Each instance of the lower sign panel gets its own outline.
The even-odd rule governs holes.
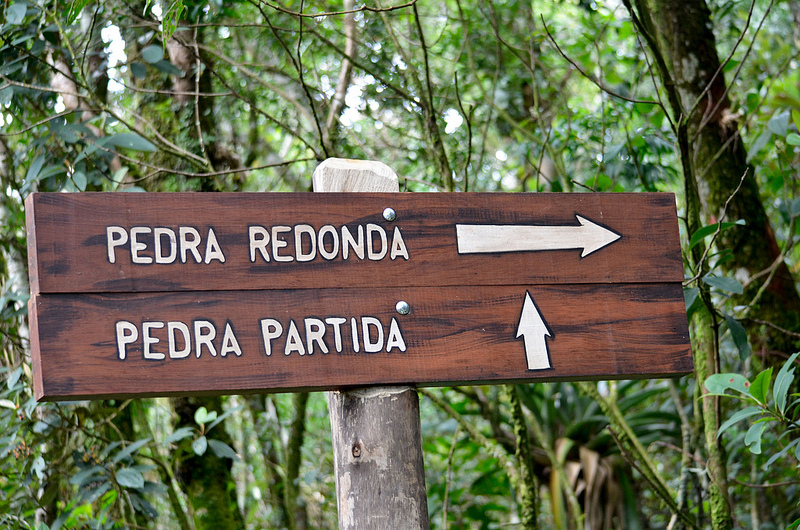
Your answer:
[[[407,384],[425,386],[526,381],[674,376],[690,373],[692,364],[682,290],[679,283],[654,284],[355,289],[321,289],[124,294],[47,294],[34,297],[30,306],[36,399],[57,400],[91,398],[209,394],[336,389],[368,385]]]

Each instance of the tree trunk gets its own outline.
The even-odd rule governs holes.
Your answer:
[[[636,0],[642,28],[655,54],[661,57],[666,71],[661,72],[666,91],[675,93],[670,99],[673,114],[685,124],[685,138],[680,147],[685,171],[689,170],[696,181],[706,223],[721,221],[745,220],[747,224],[720,233],[718,248],[732,251],[732,259],[722,265],[725,274],[736,278],[746,286],[744,294],[734,298],[734,305],[750,305],[760,290],[765,289],[749,312],[756,320],[765,321],[785,330],[800,331],[800,301],[793,277],[783,259],[761,199],[754,169],[746,163],[746,151],[741,138],[736,116],[731,110],[712,27],[711,14],[704,0]],[[748,330],[754,349],[764,354],[775,352],[791,353],[800,346],[797,338],[757,323],[749,323]],[[776,267],[774,276],[764,289],[766,274],[772,267]]]

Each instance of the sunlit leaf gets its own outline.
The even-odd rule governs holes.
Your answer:
[[[749,390],[751,395],[759,402],[763,404],[766,404],[768,394],[771,381],[771,377],[774,369],[771,367],[759,373],[753,381]]]
[[[749,380],[740,374],[730,373],[714,374],[708,377],[705,382],[705,386],[709,393],[714,394],[724,394],[728,390],[734,390],[741,393],[749,395],[749,390],[750,384]]]

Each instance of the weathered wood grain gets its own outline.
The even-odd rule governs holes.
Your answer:
[[[124,193],[36,194],[26,200],[32,292],[37,293],[78,292],[125,292],[418,286],[501,285],[680,282],[683,278],[675,202],[673,194],[456,194],[362,193],[146,194]],[[370,224],[383,228],[390,242],[397,226],[407,250],[408,259],[399,254],[379,260],[359,259],[352,252],[346,261],[340,253],[328,261],[318,251],[311,262],[277,262],[272,255],[268,263],[259,254],[251,261],[249,227],[293,226],[306,223],[318,233],[325,224],[340,232],[343,225],[354,233]],[[622,237],[608,246],[583,257],[580,249],[472,254],[458,254],[455,224],[558,226],[579,226],[576,214],[609,228]],[[193,227],[204,239],[212,228],[225,262],[196,263],[192,254],[186,251],[186,264],[178,257],[169,263],[133,264],[130,241],[114,248],[115,263],[109,263],[107,226],[151,228],[151,233],[137,236],[144,246],[139,257],[154,258],[153,228],[163,228],[178,233],[181,227]],[[280,233],[277,237],[288,245],[276,251],[285,258],[294,252],[294,231]],[[396,210],[397,220],[387,222],[381,214],[386,206]],[[333,253],[333,236],[327,228],[326,252]],[[309,252],[309,237],[301,235],[301,252]],[[204,253],[205,241],[197,253]]]
[[[692,365],[681,284],[646,284],[607,285],[603,284],[408,288],[307,289],[117,294],[41,294],[31,300],[31,321],[37,398],[47,400],[134,396],[337,389],[358,386],[395,384],[448,385],[467,383],[674,376],[691,372]],[[198,359],[194,350],[183,359],[148,360],[143,358],[143,322],[185,322],[192,332],[195,320],[212,322],[218,334],[212,342],[219,355],[213,356],[205,348]],[[526,291],[530,293],[553,335],[547,341],[552,369],[528,371],[523,340],[516,335]],[[271,355],[267,357],[260,320],[276,319],[286,331],[294,320],[306,352],[301,356],[296,348],[285,355],[288,331],[271,342]],[[322,338],[330,353],[322,353],[320,343],[312,341],[315,351],[310,354],[304,320],[337,318],[347,319],[341,326],[341,352],[336,352],[333,327],[327,324]],[[384,327],[384,348],[378,353],[365,353],[362,317],[376,317]],[[139,339],[127,347],[125,360],[119,360],[115,327],[118,321],[127,321],[139,329]],[[242,353],[220,356],[223,331],[230,324]],[[168,354],[167,325],[151,331],[153,351]],[[396,322],[406,346],[405,353],[397,346],[385,352],[392,319]],[[349,319],[357,318],[359,353],[354,349]],[[411,305],[409,315],[397,314],[396,303],[402,300]],[[377,327],[366,325],[373,342],[377,342]]]

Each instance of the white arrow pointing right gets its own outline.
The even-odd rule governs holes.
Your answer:
[[[545,226],[533,225],[456,225],[458,254],[515,252],[522,251],[546,251],[576,249],[581,249],[582,258],[620,239],[621,235],[582,216],[575,214],[578,225]]]
[[[553,335],[534,302],[529,292],[527,290],[525,297],[517,331],[516,338],[523,337],[526,355],[528,370],[540,370],[553,368],[550,363],[548,347],[546,341],[546,337],[553,337]]]

